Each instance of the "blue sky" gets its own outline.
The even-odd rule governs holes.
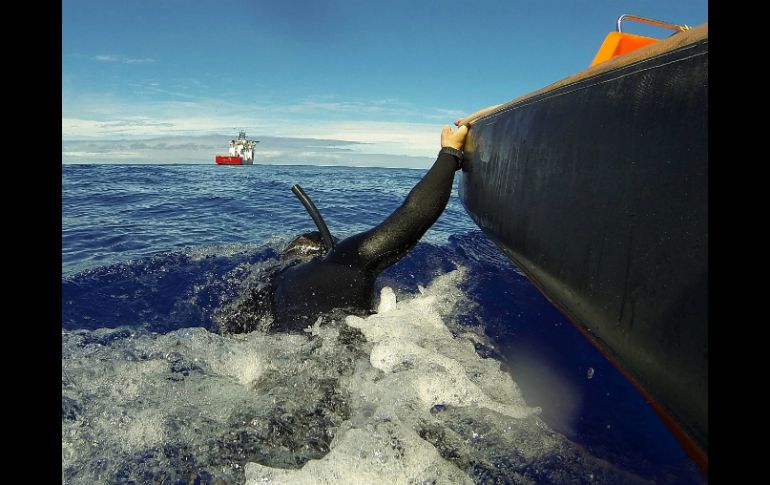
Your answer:
[[[583,0],[493,0],[443,1],[263,0],[144,0],[122,1],[62,0],[62,143],[78,140],[141,139],[219,134],[234,135],[238,129],[246,129],[250,136],[330,139],[355,142],[362,153],[427,157],[435,151],[441,125],[488,106],[503,103],[586,68],[619,14],[630,13],[696,26],[708,21],[707,1]],[[669,33],[628,24],[628,31],[662,37]]]

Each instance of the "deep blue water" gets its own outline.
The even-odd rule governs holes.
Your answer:
[[[110,328],[125,328],[157,334],[197,326],[215,332],[214,313],[243,290],[243,267],[275,259],[279,247],[296,234],[314,229],[313,222],[289,188],[298,182],[315,201],[333,234],[341,239],[376,225],[398,206],[425,171],[400,169],[258,165],[242,167],[179,165],[64,165],[62,171],[62,325],[64,332]],[[550,427],[613,465],[656,483],[702,483],[706,481],[642,397],[518,271],[470,220],[456,197],[456,188],[445,213],[407,257],[380,276],[381,284],[409,294],[459,265],[469,270],[461,288],[472,303],[458,317],[462,324],[481,327],[494,344],[478,350],[505,362],[528,404],[542,407],[542,418]]]

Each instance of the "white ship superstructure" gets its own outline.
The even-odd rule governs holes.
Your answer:
[[[253,164],[254,158],[254,149],[258,141],[247,139],[245,131],[240,131],[237,139],[231,140],[229,148],[229,156],[238,156],[242,158],[241,164]]]

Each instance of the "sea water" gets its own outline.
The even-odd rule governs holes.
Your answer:
[[[454,193],[444,213],[408,256],[379,276],[376,312],[366,318],[338,313],[319,317],[299,335],[254,333],[222,336],[217,322],[262,280],[292,236],[314,229],[313,222],[289,188],[298,182],[314,200],[333,234],[341,239],[376,225],[397,207],[426,170],[307,166],[63,165],[62,192],[62,482],[70,484],[117,483],[277,483],[293,484],[438,483],[702,483],[706,480],[633,387],[552,306],[474,225]]]

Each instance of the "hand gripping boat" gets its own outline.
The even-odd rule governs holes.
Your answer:
[[[470,125],[459,189],[460,199],[473,220],[561,311],[638,387],[692,457],[707,471],[708,451],[708,24],[694,28],[623,15],[618,21],[618,31],[609,34],[588,69],[505,104],[487,108],[458,122]],[[624,33],[620,23],[627,18],[672,28],[676,33],[661,40]]]

